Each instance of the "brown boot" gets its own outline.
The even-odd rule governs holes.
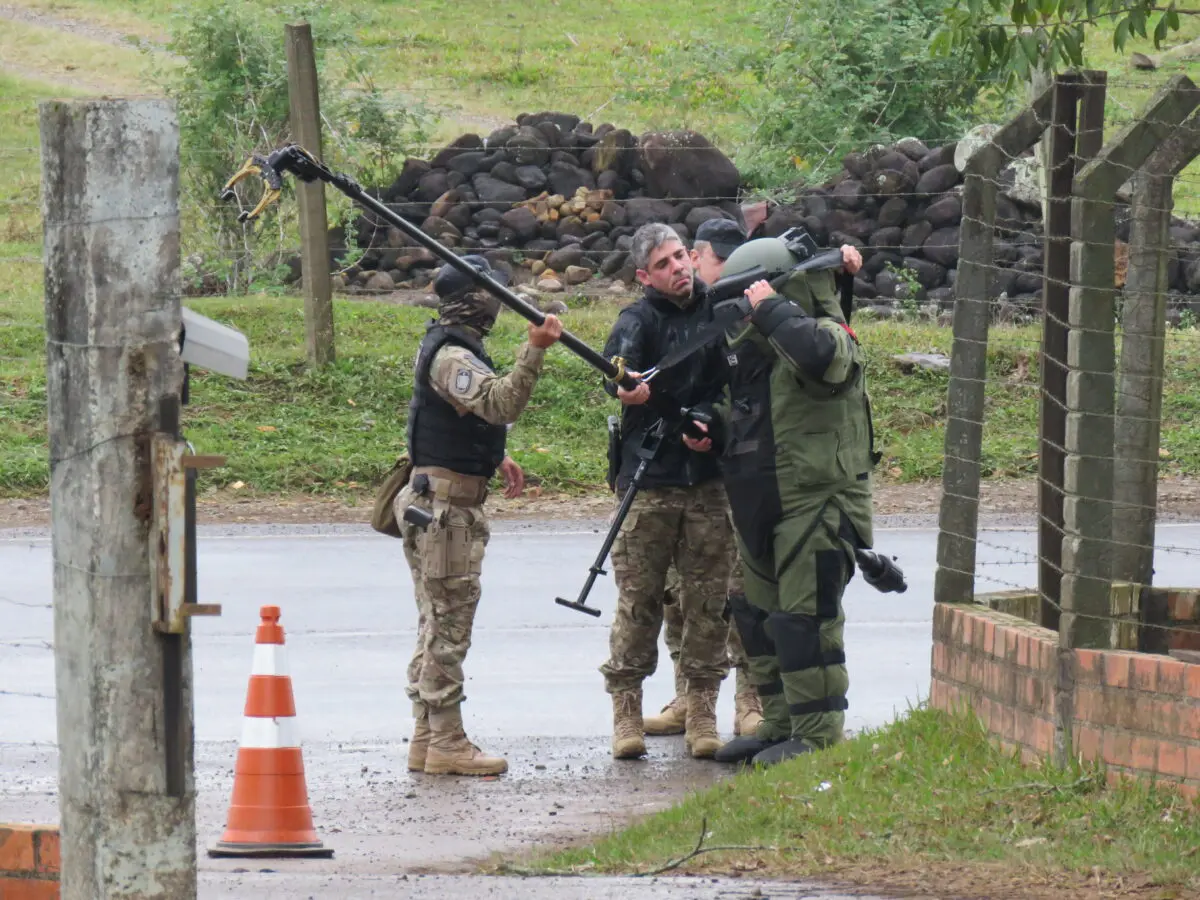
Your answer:
[[[738,736],[755,734],[757,728],[763,719],[761,703],[760,699],[755,688],[751,686],[735,694],[734,735]]]
[[[409,771],[424,771],[430,739],[429,714],[428,706],[422,702],[413,701],[413,712],[415,723],[413,734],[409,747],[407,767]]]
[[[683,694],[677,694],[662,710],[660,714],[644,718],[644,734],[656,736],[673,735],[684,733],[686,716],[686,702]]]
[[[685,732],[686,706],[685,696],[686,690],[686,680],[682,675],[679,669],[677,660],[673,660],[676,692],[674,697],[662,710],[658,715],[649,717],[644,719],[644,728],[645,734],[659,736],[681,734]]]
[[[686,695],[687,707],[685,745],[693,758],[711,758],[722,745],[716,726],[716,706],[718,694],[718,684],[694,686],[690,685]]]
[[[612,745],[612,754],[615,759],[630,759],[645,756],[647,752],[643,736],[644,726],[642,715],[642,689],[637,689],[612,693],[614,723]]]
[[[507,761],[502,758],[485,756],[480,749],[468,740],[463,727],[459,704],[445,709],[432,709],[429,714],[430,739],[424,769],[425,774],[452,774],[476,776],[501,774],[507,771]]]

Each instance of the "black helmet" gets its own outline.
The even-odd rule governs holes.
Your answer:
[[[444,264],[431,285],[440,300],[451,298],[472,288],[478,288],[477,283],[468,276],[450,264]],[[506,287],[508,283],[507,273],[501,269],[494,269],[485,257],[473,254],[462,256],[462,260]]]

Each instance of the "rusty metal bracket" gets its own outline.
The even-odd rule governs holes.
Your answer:
[[[153,629],[162,633],[185,634],[190,616],[221,616],[221,604],[200,604],[193,601],[195,595],[194,569],[189,563],[195,549],[189,546],[192,529],[188,528],[190,514],[187,487],[189,470],[221,467],[226,458],[218,456],[199,456],[186,453],[186,443],[168,434],[155,434],[152,440],[152,469],[153,501],[150,533],[151,553],[151,618]]]

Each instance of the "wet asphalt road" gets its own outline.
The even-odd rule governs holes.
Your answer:
[[[609,756],[610,705],[597,668],[604,659],[615,592],[610,575],[598,580],[590,601],[605,613],[597,620],[554,604],[554,596],[576,596],[604,533],[604,522],[523,523],[496,521],[483,572],[484,592],[467,667],[467,731],[486,749],[507,755],[511,772],[496,781],[428,778],[406,772],[404,758],[410,725],[401,679],[414,639],[416,613],[399,543],[357,526],[251,526],[200,529],[200,601],[224,604],[221,618],[195,620],[194,637],[199,841],[203,848],[219,838],[227,809],[259,606],[282,606],[311,802],[320,838],[335,850],[334,860],[262,861],[201,860],[204,897],[404,896],[587,897],[753,897],[754,883],[663,879],[626,882],[533,880],[506,887],[507,881],[461,882],[471,865],[498,852],[508,856],[603,833],[729,775],[728,769],[685,757],[681,737],[651,739],[649,760],[615,763]],[[44,532],[0,532],[0,820],[53,821],[57,818],[50,544]],[[879,529],[876,547],[898,557],[910,584],[907,594],[880,595],[856,577],[846,595],[851,730],[882,725],[928,694],[935,530]],[[981,553],[980,590],[1034,584],[1036,537],[1031,530],[988,530]],[[1195,583],[1200,577],[1189,556],[1162,555],[1157,582]],[[646,685],[646,711],[655,710],[671,696],[672,684],[664,646],[658,672]],[[1200,526],[1173,526],[1160,543],[1200,546]],[[806,885],[773,886],[762,896],[835,897]],[[718,726],[728,735],[732,725],[732,681],[721,691]]]

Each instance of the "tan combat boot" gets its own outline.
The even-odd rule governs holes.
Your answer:
[[[413,735],[409,747],[407,767],[409,771],[424,771],[425,764],[430,740],[429,713],[428,706],[422,702],[413,701],[413,713],[415,721]]]
[[[686,716],[686,702],[682,693],[677,695],[665,706],[659,714],[644,718],[644,734],[654,736],[675,735],[684,733]]]
[[[693,687],[689,686],[686,696],[687,708],[685,745],[693,758],[710,758],[723,746],[716,727],[716,707],[719,685],[713,684]]]
[[[644,734],[658,736],[682,734],[685,730],[686,704],[684,697],[686,690],[686,680],[680,672],[677,661],[675,661],[675,682],[676,692],[674,697],[662,710],[658,715],[649,717],[644,719]]]
[[[761,701],[756,690],[752,685],[738,692],[735,697],[734,736],[754,735],[758,726],[763,720]]]
[[[429,712],[430,741],[424,767],[425,774],[451,774],[475,776],[498,775],[507,771],[508,766],[505,759],[487,756],[466,737],[462,722],[460,707],[456,705],[445,709],[434,709]]]
[[[644,725],[642,715],[642,690],[640,688],[612,694],[614,722],[612,745],[612,754],[615,759],[630,759],[645,756],[647,752],[643,736]]]

